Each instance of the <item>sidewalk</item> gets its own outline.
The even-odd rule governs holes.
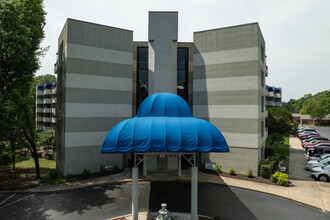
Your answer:
[[[291,180],[290,178],[291,183],[292,183],[290,187],[286,187],[243,180],[220,176],[213,175],[199,172],[198,176],[199,182],[207,182],[225,185],[247,189],[282,197],[320,209],[324,211],[330,212],[330,183],[325,183],[312,180],[301,180],[296,176]],[[124,172],[110,176],[100,177],[87,180],[66,183],[58,185],[50,185],[19,191],[8,191],[8,193],[17,193],[21,192],[36,193],[41,193],[61,191],[66,191],[94,185],[113,184],[127,182],[131,181],[131,171],[124,171]],[[140,179],[140,181],[166,180],[170,181],[174,180],[179,181],[191,181],[190,170],[183,170],[180,178],[164,173],[149,173],[147,179]],[[302,150],[298,138],[290,138],[290,143],[291,147],[290,150]],[[291,170],[289,175],[294,175]],[[300,153],[303,157],[303,152]],[[291,161],[291,155],[289,160]],[[291,167],[291,162],[290,163],[290,169]]]

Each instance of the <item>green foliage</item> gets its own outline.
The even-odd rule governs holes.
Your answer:
[[[260,175],[261,177],[269,179],[272,173],[273,166],[270,164],[262,164],[261,167],[260,171]]]
[[[44,74],[46,75],[41,75],[34,77],[33,84],[33,88],[35,89],[37,85],[41,85],[49,83],[56,82],[56,78],[55,75],[49,74]]]
[[[268,117],[266,120],[266,126],[268,127],[268,131],[269,137],[273,134],[275,133],[282,136],[286,136],[291,135],[289,134],[296,135],[297,133],[297,129],[298,125],[294,122],[292,115],[288,110],[282,107],[271,107],[268,109],[269,113]]]
[[[235,170],[234,169],[230,169],[228,173],[230,175],[235,175]]]
[[[35,160],[36,175],[40,180],[40,173],[36,142],[35,119],[35,92],[30,91],[34,74],[39,67],[39,59],[44,51],[39,45],[44,37],[45,13],[42,0],[11,0],[9,1],[0,1],[0,104],[0,141],[5,141],[14,142],[10,146],[12,150],[13,159],[17,150],[18,151],[23,147],[28,148]]]
[[[216,164],[215,167],[215,172],[219,174],[222,173],[222,170],[220,165]]]
[[[101,164],[100,167],[100,172],[101,174],[105,174],[106,172],[106,170],[103,164]]]
[[[246,176],[249,178],[253,178],[254,177],[253,174],[252,170],[250,168],[247,172]]]
[[[84,177],[89,177],[90,175],[91,174],[89,169],[84,168],[84,169],[81,175]]]
[[[74,178],[74,174],[72,173],[68,173],[65,178],[68,179],[73,179]]]
[[[277,133],[273,133],[269,135],[268,138],[269,144],[275,147],[276,150],[278,146],[283,140],[283,139],[282,135],[281,135]]]
[[[288,179],[288,175],[285,173],[281,172],[278,172],[274,173],[271,177],[271,181],[278,184],[279,185],[284,186],[288,186],[289,181]]]
[[[222,220],[222,217],[220,216],[217,216],[213,217],[213,220]]]
[[[59,177],[59,171],[55,169],[56,170],[51,170],[48,175],[48,178],[51,179],[55,179]]]
[[[44,131],[38,132],[37,137],[38,135],[37,144],[39,146],[52,146],[54,144],[55,140],[54,135],[53,137],[53,132],[50,130],[46,130],[48,131]]]

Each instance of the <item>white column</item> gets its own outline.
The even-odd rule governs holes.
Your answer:
[[[143,160],[143,176],[146,177],[147,175],[147,168],[148,164],[147,166],[148,155],[146,154],[144,154],[143,157],[144,157]]]
[[[132,170],[132,214],[133,220],[138,220],[138,167],[133,167]]]
[[[178,154],[178,166],[177,164],[178,170],[178,176],[181,176],[182,175],[181,168],[181,154]]]
[[[198,167],[196,166],[192,166],[191,169],[191,219],[193,220],[197,220],[197,216],[198,212],[197,208],[198,202]]]

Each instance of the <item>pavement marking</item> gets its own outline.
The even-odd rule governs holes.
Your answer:
[[[32,195],[27,196],[12,202],[1,207],[0,208],[1,209],[8,206],[20,201],[31,197],[35,195],[34,194],[30,194]],[[2,204],[1,202],[0,206]]]
[[[10,196],[1,202],[0,205],[1,205],[14,196],[16,195],[14,194]]]

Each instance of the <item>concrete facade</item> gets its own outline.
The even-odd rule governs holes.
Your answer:
[[[95,24],[68,19],[60,36],[59,41],[59,58],[57,63],[58,75],[58,95],[59,99],[57,120],[59,121],[56,132],[57,142],[57,168],[65,175],[69,173],[81,173],[85,168],[93,172],[98,172],[100,168],[101,164],[116,164],[121,165],[123,160],[122,155],[100,155],[100,148],[107,133],[114,125],[123,120],[132,116],[132,97],[133,43],[133,32],[126,30]]]
[[[103,140],[111,128],[120,121],[135,116],[139,102],[139,71],[139,49],[144,48],[146,60],[143,64],[148,77],[145,87],[149,95],[158,92],[177,93],[182,86],[187,92],[186,99],[195,117],[205,119],[217,126],[224,135],[230,147],[231,154],[201,154],[201,162],[212,161],[221,165],[224,170],[235,169],[237,173],[245,173],[250,168],[257,175],[259,164],[264,154],[264,147],[267,136],[265,125],[265,118],[268,114],[265,105],[266,90],[265,81],[268,71],[265,61],[265,43],[258,24],[256,23],[194,33],[194,42],[178,42],[178,12],[149,12],[149,36],[146,42],[133,42],[133,31],[68,19],[59,38],[59,55],[57,63],[58,84],[57,133],[57,168],[65,175],[69,173],[80,174],[85,168],[97,173],[101,165],[117,165],[121,168],[132,166],[132,155],[101,155],[100,151]],[[174,170],[178,167],[178,155],[149,155],[147,165],[149,170],[159,170],[163,169]],[[179,48],[187,51],[184,63],[187,76],[184,86],[178,84],[179,76]]]
[[[207,161],[215,162],[221,165],[223,170],[227,171],[232,168],[239,173],[246,173],[250,168],[256,175],[258,172],[258,168],[264,153],[265,141],[267,134],[265,127],[265,118],[268,116],[263,101],[266,94],[264,79],[267,70],[265,62],[265,44],[258,23],[249,24],[194,33],[194,62],[193,85],[193,113],[195,117],[201,118],[209,121],[215,125],[222,133],[226,139],[231,151],[230,154],[221,154],[211,153],[202,155],[202,162]]]

